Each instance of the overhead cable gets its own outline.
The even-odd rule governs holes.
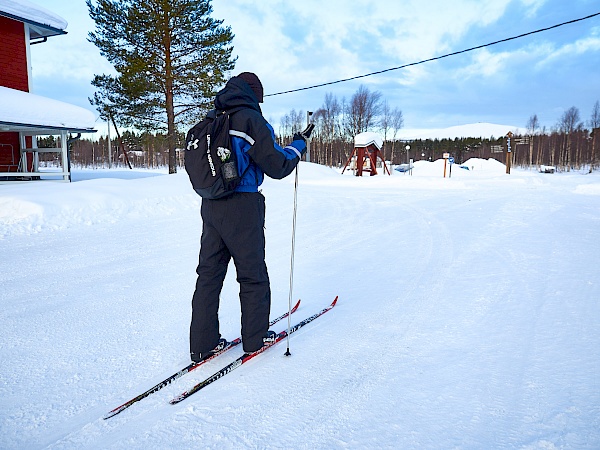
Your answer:
[[[514,40],[560,27],[589,19],[600,15],[600,11],[588,16],[572,20],[518,35],[462,50],[423,60],[366,74],[305,87],[269,94],[265,94],[264,97],[274,96],[307,90],[354,80],[401,69],[422,64],[460,54],[469,52],[487,47]]]

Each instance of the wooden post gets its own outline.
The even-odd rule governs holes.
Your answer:
[[[342,171],[342,175],[346,169],[351,162],[351,161],[353,157],[356,153],[357,150],[358,149],[354,148],[344,167]]]
[[[127,153],[125,150],[121,137],[113,117],[114,116],[110,115],[111,120],[115,128],[119,142],[124,158],[128,165],[129,169],[132,169]]]
[[[356,176],[362,176],[364,161],[365,153],[364,155],[365,148],[363,147],[359,147],[357,152],[356,169]]]
[[[446,178],[447,162],[450,155],[449,153],[443,153],[444,165],[444,178]]]
[[[507,138],[506,157],[506,174],[510,174],[512,158],[512,153],[511,142],[513,134],[510,130],[507,134]]]
[[[70,167],[69,158],[68,151],[69,153],[68,144],[68,136],[66,131],[62,131],[60,136],[61,142],[61,154],[62,170],[64,174],[62,179],[65,181],[70,181]]]
[[[368,146],[365,150],[369,158],[371,167],[371,171],[370,175],[372,176],[377,175],[377,170],[376,166],[377,162],[377,155],[379,151],[375,148],[373,150],[369,150]]]

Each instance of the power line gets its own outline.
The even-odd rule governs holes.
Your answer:
[[[560,27],[589,19],[594,17],[600,15],[600,12],[598,12],[587,16],[561,23],[548,27],[525,33],[515,36],[499,40],[485,44],[458,51],[435,57],[407,64],[370,73],[334,81],[286,91],[270,94],[264,94],[265,97],[273,96],[297,92],[340,83],[371,76],[383,73],[418,65],[437,60],[487,47],[521,38]]]

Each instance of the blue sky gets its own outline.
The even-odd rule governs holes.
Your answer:
[[[600,3],[596,0],[442,0],[407,0],[391,1],[343,0],[290,2],[282,0],[213,0],[214,16],[230,26],[234,34],[234,54],[239,57],[233,74],[245,71],[255,72],[262,79],[266,95],[356,76],[415,62],[506,38],[600,12]],[[531,115],[537,114],[542,126],[552,129],[566,109],[576,105],[584,122],[589,120],[594,103],[600,99],[600,15],[588,20],[483,49],[408,68],[338,84],[289,94],[267,97],[262,107],[265,116],[277,129],[281,116],[292,110],[315,110],[322,106],[327,92],[347,101],[361,84],[382,94],[392,108],[397,107],[403,111],[406,129],[439,128],[478,122],[488,122],[524,128]],[[38,0],[38,4],[68,20],[68,35],[51,38],[48,43],[32,46],[33,89],[35,93],[93,109],[87,100],[95,92],[90,82],[95,74],[111,72],[111,66],[85,38],[94,25],[88,15],[85,0]]]

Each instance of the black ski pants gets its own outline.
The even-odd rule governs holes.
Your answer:
[[[241,330],[244,352],[253,352],[263,345],[262,337],[268,331],[271,297],[270,286],[265,260],[265,239],[264,234],[265,212],[265,199],[261,193],[237,193],[222,199],[212,200],[202,199],[201,211],[203,223],[196,288],[192,300],[192,317],[190,329],[190,352],[195,354],[210,352],[217,344],[220,337],[218,315],[219,299],[229,262],[233,258],[240,287],[239,296],[241,304]]]

